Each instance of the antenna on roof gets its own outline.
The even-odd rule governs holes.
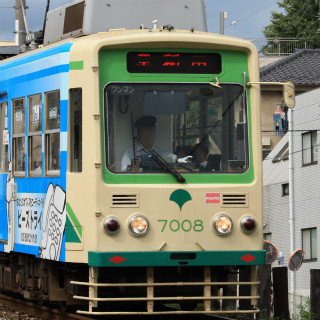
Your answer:
[[[41,43],[43,45],[44,31],[46,24],[46,17],[49,10],[50,4],[50,0],[47,0],[47,4],[43,26],[43,30],[41,30],[34,32],[30,32],[28,27],[26,13],[27,6],[26,5],[26,0],[15,0],[16,20],[15,27],[16,41],[16,46],[20,46],[20,53],[26,52],[30,50],[37,49]]]

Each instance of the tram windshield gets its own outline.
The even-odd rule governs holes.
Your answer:
[[[190,173],[242,173],[248,169],[248,134],[245,91],[240,84],[222,84],[218,87],[211,84],[135,83],[109,83],[105,89],[105,130],[106,152],[106,165],[111,172],[125,174],[132,173],[141,174],[170,172],[173,167],[177,172]]]

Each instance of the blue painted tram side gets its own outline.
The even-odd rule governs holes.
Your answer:
[[[70,52],[73,43],[64,43],[22,55],[0,63],[0,89],[1,125],[2,135],[0,160],[1,164],[0,181],[0,251],[12,251],[31,254],[36,256],[56,260],[65,261],[65,219],[60,219],[59,215],[65,208],[67,157],[68,105],[68,91]],[[37,168],[33,168],[35,163],[39,164]]]

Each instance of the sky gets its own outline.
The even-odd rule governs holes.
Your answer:
[[[271,11],[281,11],[277,4],[281,0],[205,0],[208,26],[208,31],[214,33],[220,33],[220,13],[225,11],[229,14],[225,20],[225,29],[224,33],[231,36],[245,38],[264,38],[263,30],[266,25],[270,24]],[[15,4],[15,0],[0,0],[0,41],[14,41],[15,12],[13,8]],[[38,31],[42,27],[47,0],[26,0],[27,6],[27,19],[30,31]],[[51,0],[50,10],[63,5],[72,2],[72,0]]]

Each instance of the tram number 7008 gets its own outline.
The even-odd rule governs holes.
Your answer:
[[[163,223],[163,228],[162,226],[161,232],[164,232],[167,227],[167,225],[171,232],[176,232],[180,230],[181,230],[185,232],[195,231],[196,232],[201,232],[204,230],[203,221],[201,220],[194,220],[193,222],[189,220],[182,220],[184,221],[180,222],[177,220],[160,220],[159,218],[158,222]]]

